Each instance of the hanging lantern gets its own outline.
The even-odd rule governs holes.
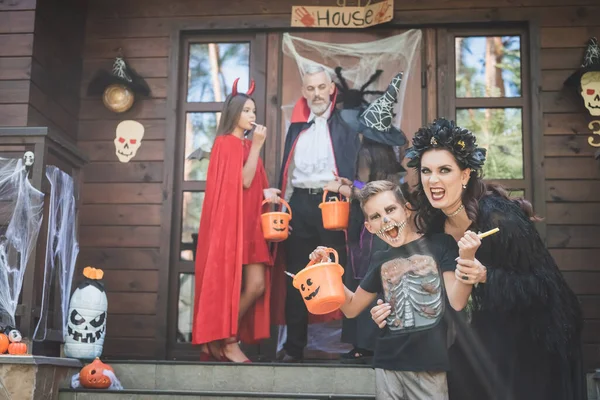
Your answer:
[[[85,278],[72,295],[69,308],[64,350],[66,356],[79,359],[94,359],[102,354],[104,340],[106,332],[107,298],[102,281],[104,271],[90,267],[86,267],[83,273]]]
[[[102,96],[103,103],[108,110],[117,113],[122,113],[128,111],[133,105],[136,93],[147,97],[150,93],[150,89],[144,79],[128,66],[123,57],[117,56],[114,61],[112,71],[110,72],[103,70],[98,71],[88,86],[88,96]]]

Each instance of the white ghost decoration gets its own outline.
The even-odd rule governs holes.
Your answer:
[[[589,112],[593,116],[600,116],[600,71],[592,71],[586,73],[582,75],[581,80],[581,95],[584,101],[585,105]]]
[[[116,129],[116,135],[114,142],[117,156],[120,162],[125,163],[129,162],[136,154],[141,145],[145,130],[142,124],[136,121],[130,120],[126,120],[119,123]]]
[[[107,301],[107,297],[102,283],[94,278],[87,278],[74,292],[71,298],[67,319],[67,331],[65,337],[64,353],[68,357],[82,359],[94,359],[101,356],[106,333]]]

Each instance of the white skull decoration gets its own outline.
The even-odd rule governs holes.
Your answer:
[[[116,154],[120,162],[125,163],[130,161],[136,154],[141,145],[144,134],[144,128],[142,124],[136,121],[130,120],[126,120],[119,123],[116,129],[116,135],[114,142],[116,150]]]
[[[28,167],[33,165],[34,163],[34,153],[30,151],[28,151],[24,153],[24,157],[23,157],[25,165],[26,166]]]
[[[581,95],[584,101],[585,105],[589,112],[593,116],[600,116],[600,71],[591,71],[593,72],[588,72],[582,75],[581,80]]]
[[[106,332],[107,298],[102,283],[94,279],[100,279],[96,277],[89,278],[86,273],[86,278],[82,284],[76,289],[71,298],[70,305],[67,317],[67,331],[65,337],[64,353],[68,357],[82,359],[93,359],[101,356]]]

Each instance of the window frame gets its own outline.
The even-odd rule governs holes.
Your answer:
[[[440,115],[448,115],[453,120],[457,120],[457,110],[462,109],[487,108],[520,108],[522,117],[523,169],[523,179],[484,179],[490,183],[498,183],[511,190],[524,190],[526,199],[533,202],[534,198],[533,148],[532,142],[531,88],[529,59],[530,55],[528,30],[524,28],[517,27],[513,28],[440,28],[437,32],[438,54],[438,98]],[[461,98],[456,96],[456,67],[455,38],[460,37],[495,37],[499,36],[520,36],[521,90],[521,97],[477,97]]]
[[[181,251],[186,249],[181,240],[183,220],[183,197],[185,192],[206,192],[206,181],[184,179],[185,157],[186,125],[187,114],[198,112],[218,113],[222,111],[223,102],[187,102],[188,86],[188,71],[190,52],[190,46],[194,44],[217,43],[248,43],[250,47],[249,52],[249,78],[256,80],[256,89],[253,96],[256,102],[258,113],[264,120],[265,106],[265,96],[264,73],[266,66],[266,37],[264,33],[214,34],[209,35],[193,32],[182,33],[179,43],[179,56],[177,68],[176,97],[177,104],[174,111],[175,123],[174,142],[175,146],[172,177],[173,183],[169,267],[169,277],[167,329],[167,352],[168,358],[188,359],[197,359],[199,349],[190,342],[177,342],[177,331],[179,316],[179,309],[178,305],[180,292],[179,282],[180,274],[195,274],[195,261],[181,260]],[[193,250],[193,245],[189,248]]]

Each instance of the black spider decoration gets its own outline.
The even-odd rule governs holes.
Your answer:
[[[364,98],[365,95],[382,95],[384,91],[365,91],[366,88],[372,83],[377,80],[383,71],[384,70],[377,70],[369,79],[365,84],[361,86],[359,90],[349,88],[345,78],[341,75],[342,67],[335,67],[335,72],[340,82],[335,84],[340,92],[337,98],[336,104],[337,103],[343,102],[343,109],[353,109],[364,105],[365,106],[369,104]]]

